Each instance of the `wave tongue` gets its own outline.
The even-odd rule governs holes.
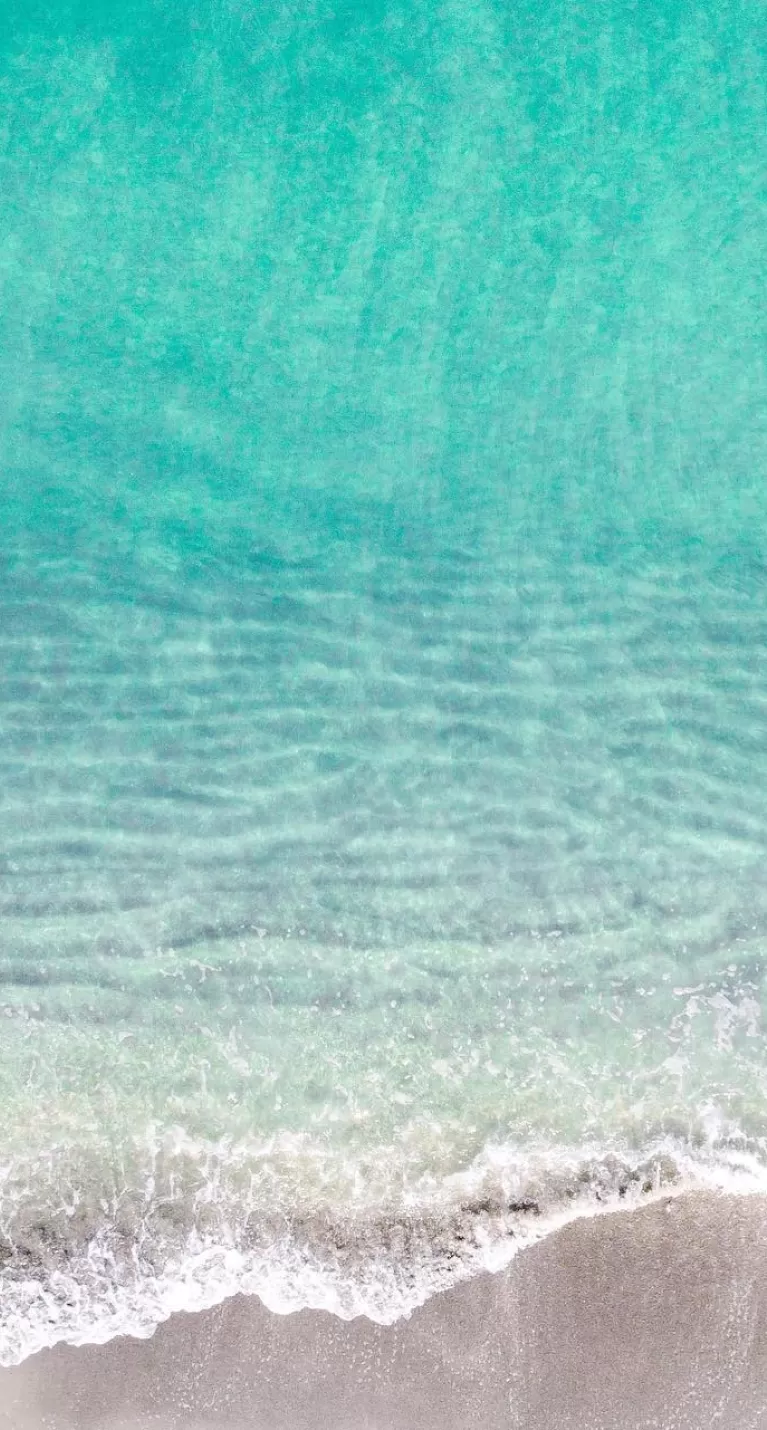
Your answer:
[[[490,1145],[463,1171],[430,1186],[423,1182],[383,1201],[330,1197],[317,1176],[311,1194],[290,1183],[285,1168],[297,1168],[296,1147],[238,1148],[196,1144],[177,1131],[146,1147],[120,1190],[93,1166],[78,1181],[67,1159],[42,1166],[4,1168],[0,1189],[2,1206],[0,1364],[13,1364],[54,1342],[101,1342],[120,1334],[147,1336],[174,1311],[202,1309],[238,1292],[258,1295],[270,1309],[283,1313],[311,1306],[347,1318],[364,1315],[385,1325],[411,1312],[432,1294],[479,1271],[501,1269],[521,1249],[577,1216],[618,1208],[697,1185],[744,1191],[766,1189],[767,1170],[757,1148],[732,1135],[701,1149],[668,1138],[634,1156],[615,1149],[520,1148]],[[303,1163],[318,1163],[319,1149],[303,1145]]]

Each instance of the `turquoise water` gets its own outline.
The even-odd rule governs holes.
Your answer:
[[[767,629],[765,63],[758,6],[502,5],[494,1],[255,8],[240,1],[6,6],[0,32],[0,433],[3,562],[0,568],[0,1014],[2,1360],[51,1341],[147,1330],[168,1311],[246,1288],[282,1309],[308,1304],[386,1319],[576,1212],[696,1181],[763,1184],[767,1077],[761,1018],[767,930]]]

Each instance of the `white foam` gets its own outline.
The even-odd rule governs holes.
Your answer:
[[[103,1343],[120,1334],[146,1338],[174,1312],[198,1312],[239,1293],[256,1296],[277,1315],[304,1309],[324,1310],[347,1320],[361,1315],[385,1325],[407,1316],[434,1294],[481,1271],[500,1272],[517,1253],[579,1217],[621,1212],[647,1202],[701,1188],[737,1194],[767,1193],[767,1169],[757,1149],[715,1143],[721,1127],[712,1123],[712,1144],[692,1149],[672,1139],[661,1140],[632,1159],[604,1147],[526,1150],[507,1145],[488,1145],[470,1166],[427,1194],[413,1195],[401,1221],[418,1230],[405,1247],[397,1246],[397,1216],[391,1215],[395,1234],[377,1243],[374,1212],[343,1221],[342,1247],[336,1246],[334,1225],[326,1226],[326,1236],[289,1230],[258,1247],[245,1248],[231,1224],[208,1234],[193,1226],[158,1270],[151,1258],[159,1251],[138,1241],[127,1254],[118,1248],[112,1229],[104,1226],[66,1267],[17,1279],[3,1275],[0,1364],[12,1365],[55,1343]],[[541,1199],[538,1212],[518,1204],[532,1202],[535,1192]]]

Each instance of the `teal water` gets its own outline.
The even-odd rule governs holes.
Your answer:
[[[0,447],[2,510],[0,585],[0,1112],[1,1359],[16,1360],[46,1342],[146,1331],[171,1310],[246,1288],[281,1309],[308,1304],[388,1319],[572,1214],[693,1182],[763,1185],[767,1163],[767,1073],[761,1015],[767,936],[767,470],[765,60],[758,5],[501,4],[495,0],[255,7],[240,0],[50,6],[9,3],[0,22]]]

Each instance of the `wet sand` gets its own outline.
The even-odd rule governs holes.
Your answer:
[[[757,1430],[767,1426],[767,1198],[706,1195],[653,1204],[637,1211],[579,1221],[519,1256],[505,1273],[482,1277],[435,1297],[408,1321],[384,1328],[363,1320],[345,1323],[318,1311],[276,1317],[255,1300],[238,1297],[205,1313],[174,1316],[148,1341],[121,1339],[100,1347],[57,1347],[0,1374],[0,1425],[5,1430],[312,1430],[638,1430]]]

